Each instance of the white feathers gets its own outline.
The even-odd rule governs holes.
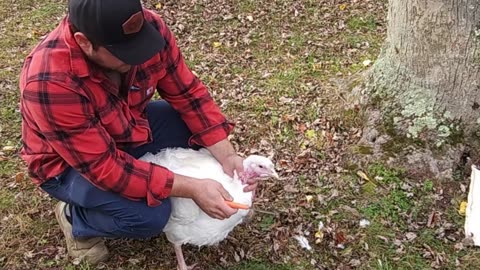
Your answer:
[[[236,214],[225,220],[219,220],[210,217],[199,208],[191,199],[171,197],[172,209],[171,216],[164,230],[169,241],[177,245],[188,243],[199,246],[216,244],[226,238],[229,232],[238,224],[242,222],[244,217],[248,214],[248,210],[239,210]],[[148,153],[141,158],[142,160],[157,164],[167,168],[175,173],[200,179],[212,179],[222,184],[234,199],[235,202],[252,206],[252,192],[247,193],[243,192],[243,186],[238,179],[233,179],[224,173],[222,167],[206,148],[198,151],[190,149],[174,148],[172,149],[167,149],[155,155]]]
[[[369,226],[370,225],[370,221],[366,219],[361,219],[359,223],[359,225],[361,228],[365,228]]]
[[[473,241],[475,246],[480,246],[480,172],[474,164],[472,167],[471,180],[469,189],[468,200],[466,211],[465,228],[465,234],[466,238],[471,238]]]
[[[309,250],[313,249],[312,248],[309,243],[309,242],[305,237],[300,235],[296,235],[295,237],[294,235],[294,239],[296,239],[299,243],[300,246],[305,249]]]

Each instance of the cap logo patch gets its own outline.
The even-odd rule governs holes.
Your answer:
[[[139,11],[131,16],[126,22],[122,24],[123,31],[125,35],[136,33],[140,31],[142,27],[144,20],[142,12],[143,11]]]

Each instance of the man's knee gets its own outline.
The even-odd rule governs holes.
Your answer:
[[[170,199],[165,199],[160,206],[156,207],[149,207],[143,210],[141,214],[142,218],[141,222],[132,226],[131,228],[134,233],[138,233],[138,237],[143,238],[147,238],[156,236],[162,233],[163,229],[167,223],[169,219],[171,212],[171,204]]]

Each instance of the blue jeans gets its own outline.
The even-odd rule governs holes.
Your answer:
[[[71,212],[73,232],[74,237],[112,237],[145,238],[156,236],[161,233],[169,218],[171,210],[170,199],[165,199],[158,207],[149,207],[145,200],[133,201],[125,198],[116,193],[101,190],[94,186],[74,169],[70,168],[58,177],[49,180],[39,186],[53,197],[71,205]],[[153,101],[147,107],[147,115],[153,137],[153,142],[139,147],[125,150],[134,157],[138,158],[149,152],[155,153],[162,149],[169,147],[188,147],[188,141],[191,133],[177,112],[165,101]]]

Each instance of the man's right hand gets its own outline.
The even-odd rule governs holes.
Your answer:
[[[232,201],[233,199],[220,183],[210,179],[203,179],[197,181],[197,187],[194,193],[192,198],[199,207],[206,213],[211,217],[222,220],[228,218],[237,212],[239,210],[229,207],[225,202],[225,200]]]
[[[224,188],[221,184],[211,179],[198,179],[177,174],[174,174],[174,184],[171,192],[171,196],[189,198],[193,199],[200,208],[211,217],[222,220],[228,218],[237,212],[239,210],[229,207],[225,202],[225,200],[232,201],[232,197]]]

